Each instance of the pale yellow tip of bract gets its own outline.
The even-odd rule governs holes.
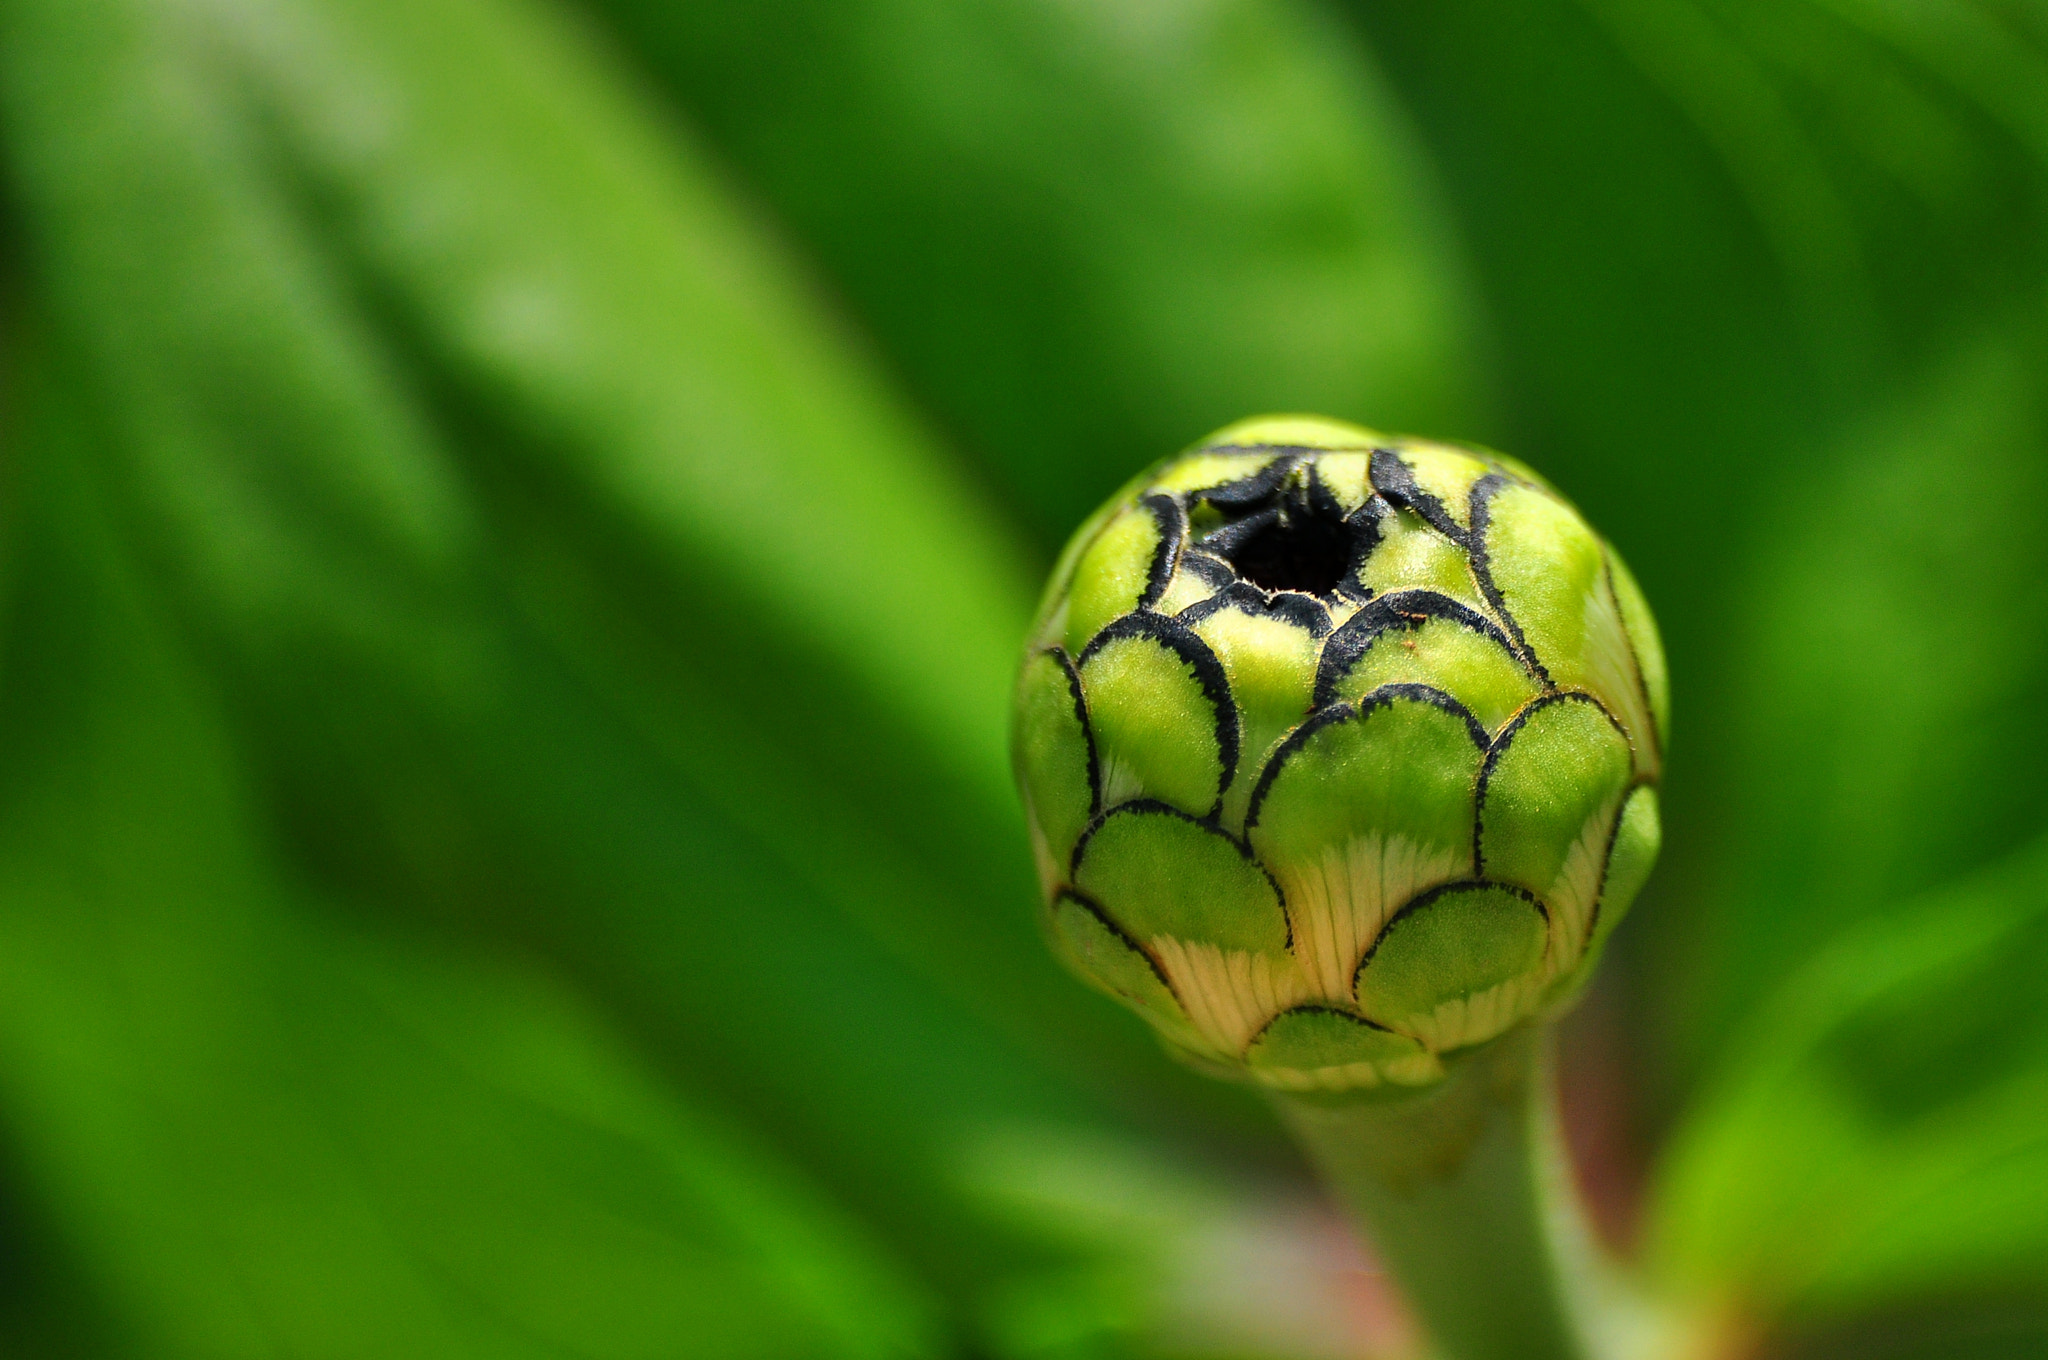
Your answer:
[[[1364,427],[1328,418],[1308,415],[1275,414],[1253,417],[1222,428],[1197,443],[1197,449],[1228,445],[1290,447],[1333,450],[1365,449],[1388,443],[1387,436]]]

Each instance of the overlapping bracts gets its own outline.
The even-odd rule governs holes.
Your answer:
[[[1668,713],[1662,652],[1648,607],[1619,557],[1529,469],[1492,453],[1385,436],[1323,419],[1270,419],[1233,427],[1147,473],[1079,531],[1055,572],[1020,676],[1013,741],[1055,945],[1084,978],[1138,1010],[1183,1054],[1281,1089],[1338,1091],[1436,1080],[1444,1058],[1568,1001],[1647,875],[1659,844],[1656,786]]]

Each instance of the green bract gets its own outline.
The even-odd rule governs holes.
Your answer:
[[[1018,684],[1013,741],[1055,944],[1081,976],[1140,1011],[1178,1051],[1281,1089],[1338,1091],[1436,1080],[1443,1055],[1484,1042],[1570,998],[1647,875],[1660,843],[1656,790],[1668,708],[1662,651],[1650,612],[1625,565],[1565,501],[1521,465],[1498,456],[1307,418],[1266,418],[1231,427],[1139,479],[1078,532],[1054,574]]]

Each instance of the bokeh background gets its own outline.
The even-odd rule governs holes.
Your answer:
[[[1716,1355],[1971,1360],[2048,1354],[2048,770],[2048,7],[2022,0],[0,0],[0,1352],[10,1357],[1187,1357],[1398,1357],[1416,1341],[1255,1100],[1176,1069],[1126,1015],[1061,975],[1043,950],[1003,741],[1007,687],[1038,578],[1078,519],[1140,466],[1248,413],[1297,409],[1511,450],[1558,482],[1632,561],[1666,629],[1676,706],[1663,862],[1566,1041],[1573,1138],[1604,1231],[1716,1331]]]

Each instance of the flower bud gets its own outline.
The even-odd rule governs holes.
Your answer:
[[[1656,790],[1668,707],[1663,656],[1650,610],[1624,564],[1568,504],[1525,466],[1490,452],[1386,436],[1321,418],[1266,418],[1231,427],[1142,476],[1077,532],[1055,571],[1018,682],[1012,742],[1056,949],[1084,979],[1136,1009],[1181,1054],[1278,1089],[1342,1091],[1436,1081],[1443,1059],[1568,1002],[1648,874],[1660,841]]]

